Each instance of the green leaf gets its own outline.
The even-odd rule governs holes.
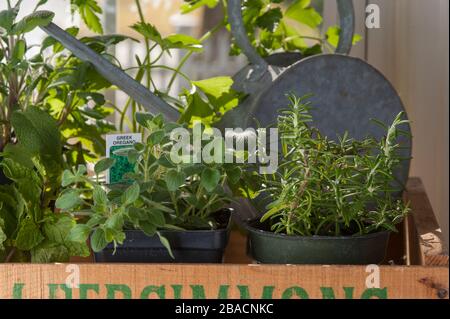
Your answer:
[[[197,118],[201,118],[203,119],[208,117],[214,115],[214,111],[210,104],[204,100],[198,92],[187,95],[187,107],[183,111],[180,120],[183,123],[190,123],[193,117]]]
[[[1,28],[5,29],[8,34],[11,30],[18,13],[18,8],[12,8],[12,9],[0,11],[0,28]]]
[[[151,130],[154,128],[154,124],[153,121],[154,117],[152,114],[143,112],[136,112],[135,117],[137,123],[143,127],[148,129]]]
[[[47,0],[38,0],[40,1],[36,4],[36,8],[41,6],[47,3],[49,1]]]
[[[131,164],[135,164],[137,161],[139,157],[139,152],[134,149],[129,149],[127,154],[128,162]]]
[[[131,26],[132,29],[139,33],[147,39],[148,39],[157,43],[162,47],[164,47],[165,43],[161,35],[155,26],[149,23],[142,22],[138,22]]]
[[[96,33],[103,34],[103,28],[100,21],[100,17],[97,15],[102,13],[102,10],[95,0],[71,0],[71,4],[73,5],[73,8],[76,8],[87,27],[91,30]]]
[[[164,226],[166,223],[164,215],[161,211],[152,209],[152,210],[149,211],[148,216],[149,221],[155,225],[155,226],[160,227]]]
[[[96,164],[94,168],[95,173],[98,175],[103,172],[111,168],[115,163],[115,159],[111,158],[105,158],[96,163]]]
[[[186,175],[182,172],[178,172],[178,171],[174,169],[169,169],[171,170],[168,170],[164,178],[165,181],[168,189],[171,192],[177,191],[179,187],[185,183]]]
[[[186,14],[206,5],[207,7],[211,9],[217,6],[219,2],[219,0],[189,0],[181,6],[181,12],[182,14]]]
[[[231,77],[225,76],[215,77],[207,79],[196,81],[192,81],[192,84],[196,86],[206,94],[218,98],[222,96],[222,95],[230,92],[233,81]]]
[[[64,262],[68,262],[70,258],[70,254],[68,249],[64,245],[52,243],[51,241],[45,241],[31,250],[31,263],[45,263]]]
[[[43,227],[43,231],[47,239],[51,242],[60,244],[64,244],[68,235],[73,227],[74,227],[76,223],[74,219],[67,215],[63,215],[59,214],[57,219],[45,223]]]
[[[16,247],[22,250],[28,251],[35,247],[45,239],[37,225],[30,218],[26,218],[22,223],[16,238]]]
[[[326,33],[326,37],[329,44],[334,47],[336,48],[338,46],[340,37],[341,30],[340,27],[336,26],[333,26],[329,27]],[[356,33],[353,37],[352,44],[354,45],[358,43],[358,42],[362,40],[362,36]]]
[[[69,170],[65,170],[63,173],[62,178],[62,186],[65,187],[66,187],[72,184],[77,182],[77,179],[75,175]]]
[[[159,130],[152,132],[149,136],[146,142],[152,146],[157,145],[162,141],[165,136],[165,134],[164,130]]]
[[[334,47],[336,47],[338,46],[340,33],[341,32],[340,28],[336,26],[331,26],[333,27],[329,27],[326,33],[326,36],[328,43]]]
[[[169,49],[172,48],[184,49],[196,52],[201,52],[203,48],[201,42],[198,40],[190,36],[182,34],[172,34],[174,35],[170,35],[164,39],[165,45],[165,47]]]
[[[277,36],[281,38],[282,43],[284,50],[303,50],[308,47],[305,41],[302,37],[301,39],[301,34],[297,30],[297,29],[290,25],[286,17],[283,17],[279,27],[276,31]]]
[[[321,24],[323,20],[321,16],[313,7],[309,7],[310,3],[310,0],[304,1],[306,0],[298,0],[289,6],[285,13],[286,17],[293,19],[300,23],[304,24],[312,28],[317,28]]]
[[[217,186],[218,185],[221,178],[221,172],[216,169],[211,168],[207,168],[202,172],[201,177],[201,184],[208,192],[212,192]]]
[[[93,215],[92,215],[90,219],[86,222],[86,225],[91,228],[98,226],[98,225],[103,223],[106,221],[106,217],[101,215],[95,214]]]
[[[101,228],[97,228],[92,234],[90,243],[92,248],[94,252],[99,252],[105,248],[108,244],[108,242],[106,239],[106,235],[105,231]]]
[[[113,229],[117,231],[121,231],[123,227],[124,221],[123,215],[120,213],[117,212],[112,215],[112,216],[108,218],[105,224],[105,225],[107,228],[108,229]]]
[[[70,256],[90,257],[91,253],[87,241],[81,242],[67,241],[65,245],[69,252]]]
[[[135,183],[134,184],[127,188],[125,192],[122,196],[122,203],[125,205],[129,205],[134,203],[139,198],[140,194],[140,188],[139,184]]]
[[[49,11],[38,11],[26,16],[19,22],[13,25],[11,32],[16,35],[17,35],[29,32],[33,30],[37,27],[46,26],[52,21],[54,17],[54,13]]]
[[[174,210],[168,207],[167,207],[160,203],[149,200],[144,197],[145,202],[152,207],[163,212],[169,213],[173,213],[174,211]]]
[[[82,177],[83,175],[87,173],[87,167],[84,165],[78,165],[76,173],[77,178],[78,177]]]
[[[82,224],[78,224],[72,228],[67,238],[67,240],[74,242],[78,242],[82,243],[86,242],[91,231],[91,229],[88,225]]]
[[[6,158],[1,162],[1,166],[3,166],[3,171],[6,176],[10,179],[14,181],[17,189],[21,195],[22,198],[29,203],[39,203],[41,199],[42,189],[42,181],[39,177],[35,169],[24,166],[10,158]]]
[[[285,204],[287,205],[275,205],[262,216],[261,221],[262,222],[266,221],[268,219],[280,211],[284,209],[289,208],[289,205]],[[275,203],[274,201],[273,203]]]
[[[143,208],[138,208],[131,206],[128,210],[128,216],[130,220],[133,224],[138,224],[140,220],[147,220],[147,215]]]
[[[94,203],[97,209],[106,209],[106,207],[109,201],[108,198],[106,191],[100,186],[95,184],[93,192],[93,197]]]
[[[173,168],[175,167],[174,163],[170,160],[170,156],[167,154],[163,154],[158,160],[158,165],[159,165],[166,168]]]
[[[13,59],[16,63],[21,61],[24,58],[26,50],[26,42],[23,40],[19,40],[15,45],[12,57]]]
[[[64,193],[57,199],[55,204],[56,208],[66,211],[70,210],[78,206],[83,202],[80,198],[79,192],[76,190],[70,190]]]
[[[234,184],[238,183],[241,177],[241,174],[242,172],[240,168],[241,167],[235,166],[230,169],[226,170],[227,176],[232,184]]]
[[[69,170],[65,170],[62,175],[62,186],[65,187],[69,186],[69,185],[84,181],[84,179],[83,178],[87,171],[87,169],[85,165],[79,165],[76,172],[74,174],[73,172]]]
[[[192,118],[201,118],[204,123],[212,123],[215,119],[215,117],[225,113],[238,105],[240,94],[232,89],[233,81],[230,77],[223,76],[225,77],[218,77],[197,81],[193,81],[192,84],[199,90],[192,92],[185,91],[183,94],[187,100],[187,107],[184,111],[180,119],[181,122],[190,123]],[[202,91],[208,99],[207,101],[197,92]]]
[[[16,136],[20,145],[31,155],[40,155],[44,164],[49,171],[54,171],[58,169],[55,164],[55,163],[60,161],[62,149],[60,134],[56,121],[46,112],[34,106],[30,106],[24,111],[17,111],[12,114],[11,121],[15,131]]]
[[[133,145],[134,149],[138,152],[141,152],[145,150],[145,145],[143,143],[137,142]]]
[[[267,11],[256,19],[256,25],[261,28],[267,30],[271,32],[274,32],[278,26],[283,15],[280,8],[274,8]]]
[[[148,236],[150,237],[154,236],[157,230],[157,226],[152,223],[148,221],[141,220],[139,223],[139,226],[142,231]]]
[[[364,38],[359,34],[354,34],[352,41],[352,45],[354,45],[361,41]]]
[[[160,240],[160,241],[164,247],[168,250],[168,252],[172,259],[176,259],[175,258],[171,249],[169,241],[163,236],[158,232],[157,231],[158,236]]]

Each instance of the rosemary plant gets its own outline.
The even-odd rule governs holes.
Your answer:
[[[270,197],[270,203],[260,222],[269,223],[271,230],[277,233],[306,236],[319,235],[327,236],[360,235],[385,230],[396,231],[395,224],[399,223],[410,209],[397,197],[403,187],[396,182],[394,173],[402,159],[397,151],[402,147],[396,142],[400,134],[407,134],[399,128],[408,121],[403,119],[404,113],[398,114],[391,125],[386,128],[386,136],[380,141],[370,137],[360,140],[349,138],[347,132],[335,142],[322,135],[318,129],[311,126],[310,103],[291,95],[289,108],[280,113],[277,123],[281,140],[282,158],[277,172],[272,175],[262,175],[256,176],[262,186],[258,193]]]

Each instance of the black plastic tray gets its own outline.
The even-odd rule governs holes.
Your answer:
[[[175,259],[172,259],[167,250],[161,243],[157,235],[150,237],[140,230],[125,230],[126,238],[123,244],[116,247],[115,254],[113,244],[109,244],[105,249],[100,252],[94,253],[94,258],[95,262],[104,263],[222,263],[224,251],[229,239],[231,217],[230,217],[227,227],[222,229],[214,230],[177,231],[167,230],[160,231],[161,235],[167,238],[170,244]]]

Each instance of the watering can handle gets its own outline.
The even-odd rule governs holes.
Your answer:
[[[240,48],[247,57],[251,63],[260,69],[267,69],[268,65],[266,61],[258,54],[251,44],[247,36],[243,22],[241,8],[241,0],[228,0],[228,13],[232,34]],[[354,9],[352,0],[337,0],[338,9],[340,18],[341,34],[336,52],[342,54],[348,54],[352,46],[352,43],[354,31]]]
[[[179,117],[179,112],[170,105],[152,93],[152,92],[135,80],[122,70],[78,40],[68,33],[53,23],[41,28],[48,34],[60,42],[77,57],[84,61],[90,62],[99,73],[107,80],[121,89],[152,114],[161,113],[168,121],[177,121]]]

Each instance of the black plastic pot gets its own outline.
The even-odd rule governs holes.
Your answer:
[[[308,237],[298,236],[290,236],[283,234],[277,234],[268,231],[262,230],[261,224],[255,220],[251,220],[246,222],[246,227],[248,231],[248,252],[256,262],[270,264],[379,264],[384,260],[386,253],[390,232],[385,231],[361,236],[342,236],[338,237],[328,236],[312,236]]]
[[[172,259],[167,250],[161,243],[157,235],[150,237],[140,230],[125,230],[126,238],[123,244],[116,247],[115,254],[113,244],[108,245],[103,251],[94,254],[94,258],[96,262],[105,263],[222,263],[224,251],[229,238],[231,215],[231,211],[227,210],[227,224],[225,228],[214,230],[203,230],[181,231],[164,230],[160,231],[161,235],[167,238],[170,244],[175,259]]]

